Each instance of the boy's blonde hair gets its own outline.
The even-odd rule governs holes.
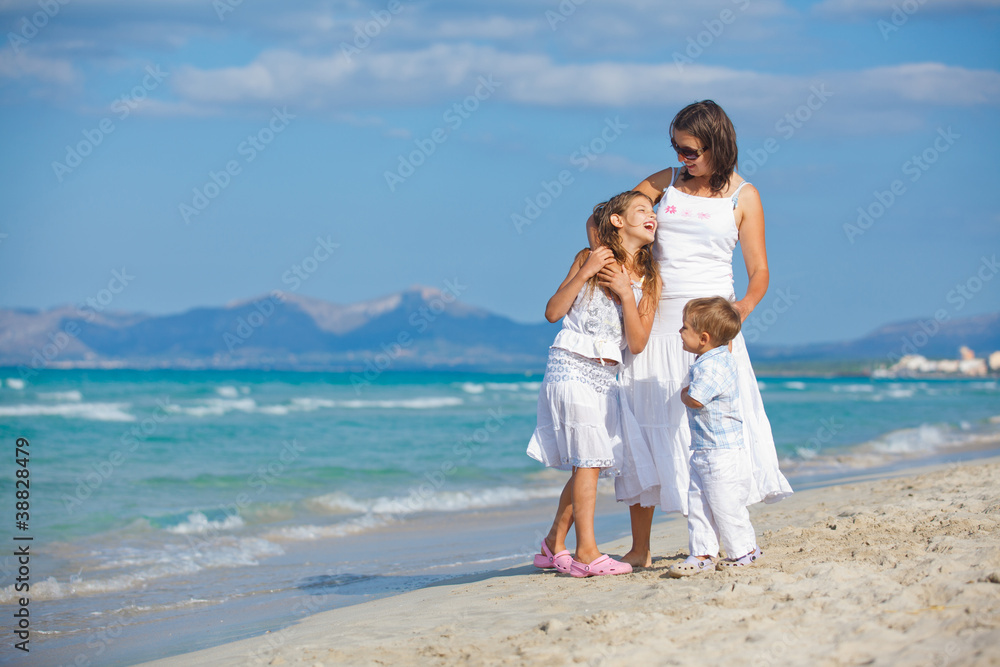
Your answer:
[[[683,319],[697,333],[707,332],[716,346],[727,345],[738,335],[741,329],[741,318],[734,306],[725,298],[718,296],[690,300],[683,308]]]

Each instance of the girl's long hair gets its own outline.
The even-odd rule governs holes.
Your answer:
[[[724,192],[736,168],[738,160],[738,152],[735,129],[730,119],[721,107],[712,100],[705,100],[691,104],[679,111],[672,121],[669,130],[671,140],[675,129],[691,134],[702,143],[702,147],[710,151],[709,157],[711,161],[713,172],[708,180],[712,193]],[[679,176],[683,181],[692,177],[685,171]]]
[[[648,244],[639,249],[630,260],[622,246],[619,228],[614,226],[611,220],[612,214],[624,217],[629,207],[636,197],[643,197],[649,200],[648,196],[639,191],[633,190],[618,194],[606,202],[601,203],[594,207],[593,214],[598,245],[608,247],[612,251],[616,261],[630,271],[638,274],[643,278],[642,289],[643,294],[640,305],[645,304],[644,308],[657,308],[660,297],[660,281],[658,264],[653,257],[653,243]],[[588,281],[588,293],[597,288],[598,276],[596,275]]]

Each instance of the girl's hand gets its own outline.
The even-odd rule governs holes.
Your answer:
[[[607,264],[615,262],[613,252],[605,246],[601,246],[592,251],[584,264],[580,269],[581,275],[585,280],[589,280],[593,276],[598,274]]]
[[[605,266],[598,274],[598,284],[613,291],[620,299],[633,298],[630,278],[623,266],[614,263],[613,265]]]

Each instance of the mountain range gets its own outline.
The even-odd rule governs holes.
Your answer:
[[[178,314],[152,315],[66,306],[47,310],[0,309],[0,366],[55,367],[196,368],[256,368],[369,371],[427,369],[504,371],[543,370],[549,346],[560,324],[525,324],[458,301],[460,286],[447,285],[445,290],[419,286],[374,300],[342,305],[283,291],[221,306],[194,308]],[[787,346],[749,345],[755,363],[793,364],[802,362],[862,360],[888,364],[902,354],[917,353],[930,357],[956,358],[958,347],[965,344],[981,354],[1000,349],[1000,312],[962,319],[905,321],[886,325],[855,341]]]

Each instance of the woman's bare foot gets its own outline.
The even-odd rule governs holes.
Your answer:
[[[651,554],[650,550],[640,551],[631,550],[621,558],[621,561],[630,564],[633,568],[640,567],[652,567]]]

